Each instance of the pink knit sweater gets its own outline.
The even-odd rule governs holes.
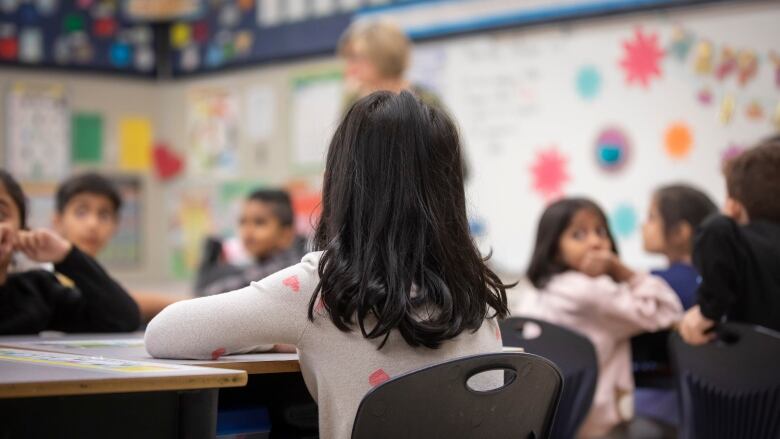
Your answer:
[[[633,414],[633,393],[634,387],[631,361],[630,338],[638,334],[668,328],[681,318],[682,306],[677,296],[661,278],[645,274],[637,274],[629,283],[616,283],[609,276],[591,277],[576,271],[570,271],[554,276],[542,291],[529,289],[526,294],[511,310],[513,314],[537,318],[557,324],[579,332],[588,337],[595,346],[599,365],[599,377],[592,407],[579,433],[579,437],[596,437],[604,435],[621,422],[630,419]]]

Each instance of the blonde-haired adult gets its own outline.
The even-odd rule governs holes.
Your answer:
[[[427,103],[441,107],[440,101],[436,95],[418,85],[411,84],[405,76],[410,60],[412,43],[403,30],[390,20],[362,20],[354,23],[342,34],[338,47],[338,54],[345,62],[345,75],[347,90],[347,104],[350,105],[358,99],[376,91],[384,90],[398,93],[403,90],[409,90]]]

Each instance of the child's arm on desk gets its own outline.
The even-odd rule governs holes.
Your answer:
[[[310,325],[307,314],[310,297],[317,284],[317,255],[308,255],[301,263],[281,271],[249,286],[233,292],[179,302],[168,307],[149,323],[145,337],[146,348],[152,356],[166,358],[209,359],[233,353],[256,349],[260,345],[288,344],[297,345],[305,330]]]

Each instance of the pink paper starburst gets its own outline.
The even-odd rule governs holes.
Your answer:
[[[640,28],[635,29],[634,39],[623,41],[624,56],[620,63],[626,75],[626,80],[629,85],[636,82],[646,89],[653,77],[661,77],[662,73],[659,64],[664,55],[664,51],[658,46],[658,35],[654,33],[650,34],[644,34]]]
[[[568,159],[553,147],[548,148],[548,149],[538,152],[535,160],[531,167],[533,182],[533,189],[543,197],[546,201],[550,201],[563,195],[563,186],[570,178],[567,171],[567,167]]]

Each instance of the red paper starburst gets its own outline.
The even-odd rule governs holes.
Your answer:
[[[626,75],[626,80],[628,84],[637,82],[646,88],[651,80],[654,76],[660,78],[662,74],[659,64],[664,55],[664,51],[659,47],[657,34],[644,34],[640,28],[636,28],[633,40],[627,40],[623,42],[624,56],[620,63]]]
[[[560,153],[554,147],[538,152],[534,162],[531,167],[533,179],[533,189],[541,195],[545,200],[550,201],[562,195],[563,193],[563,185],[570,179],[566,168],[568,159]]]

